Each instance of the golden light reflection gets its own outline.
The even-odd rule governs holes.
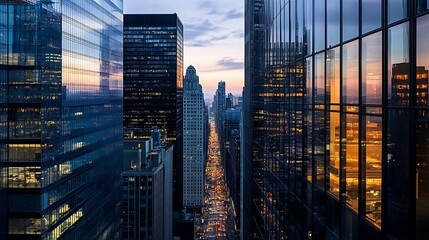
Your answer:
[[[354,114],[345,114],[345,118],[343,121],[344,135],[342,140],[343,144],[343,149],[342,154],[345,159],[346,190],[346,203],[356,212],[358,212],[358,201],[359,171],[359,163],[358,158],[359,154],[359,147],[358,143],[359,139],[359,126],[358,115]]]
[[[329,143],[330,157],[329,171],[330,191],[337,197],[339,197],[339,180],[340,158],[340,113],[335,112],[331,112],[330,115],[330,145]]]

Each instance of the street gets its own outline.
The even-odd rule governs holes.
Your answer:
[[[210,128],[211,128],[208,146],[208,160],[206,164],[205,189],[205,205],[202,211],[200,222],[201,226],[198,236],[199,239],[205,239],[209,240],[214,239],[234,239],[235,227],[235,221],[231,201],[227,184],[225,180],[225,173],[222,165],[220,153],[218,136],[215,127],[214,121],[210,120]]]

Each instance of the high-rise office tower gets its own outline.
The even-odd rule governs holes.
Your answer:
[[[84,0],[77,3],[70,1],[0,1],[0,173],[0,239],[105,239],[117,237],[120,231],[121,199],[120,176],[122,149],[122,1],[94,1]]]
[[[123,197],[123,216],[122,239],[136,240],[143,239],[172,239],[173,227],[172,189],[173,163],[173,146],[168,142],[160,141],[161,137],[159,131],[155,128],[151,139],[147,140],[124,140],[124,158],[125,170],[122,174],[123,184],[122,199]]]
[[[224,113],[226,109],[226,86],[224,81],[220,81],[219,83],[218,81],[218,87],[216,91],[216,122],[218,125],[217,127],[221,126],[224,120]]]
[[[224,147],[225,132],[224,134],[225,127],[224,126],[225,122],[226,100],[226,85],[224,81],[219,81],[218,83],[218,87],[216,91],[216,103],[215,120],[215,124],[216,128],[219,138],[221,156],[223,159],[225,154]]]
[[[233,108],[234,106],[234,97],[232,93],[229,93],[227,96],[226,100],[226,104],[225,108],[227,109],[229,108]]]
[[[204,145],[205,141],[204,137],[205,135],[205,121],[204,114],[205,110],[204,99],[201,85],[199,83],[199,77],[197,76],[195,68],[192,65],[187,68],[184,80],[184,92],[183,96],[184,101],[183,108],[183,129],[184,133],[183,146],[183,203],[186,208],[201,208],[204,203],[204,179],[205,149]]]
[[[183,25],[176,14],[125,14],[124,19],[124,139],[149,139],[153,125],[158,127],[168,140],[174,143],[174,206],[175,210],[180,210],[182,206],[182,194],[183,134],[183,119],[182,115],[183,101]]]
[[[427,1],[361,1],[357,0],[281,1],[247,0],[246,5],[246,51],[242,155],[243,172],[242,219],[243,238],[281,239],[287,237],[295,239],[427,239],[429,234],[429,150],[428,60],[429,18]],[[285,114],[267,116],[269,105],[276,105],[279,99],[270,97],[270,85],[275,78],[284,83],[284,92],[279,92],[283,103],[279,103]],[[281,121],[279,135],[271,134],[268,128],[272,121]],[[262,144],[273,141],[278,149]]]

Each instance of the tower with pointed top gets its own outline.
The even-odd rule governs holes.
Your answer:
[[[199,208],[203,206],[204,194],[204,166],[205,162],[204,143],[204,125],[204,99],[201,85],[199,83],[199,78],[196,73],[196,69],[192,65],[187,68],[184,80],[183,123],[184,140],[183,157],[183,203],[185,207],[192,208]]]

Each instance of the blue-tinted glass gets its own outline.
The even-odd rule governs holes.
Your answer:
[[[297,34],[297,40],[298,38],[297,47],[298,49],[296,50],[297,54],[296,52],[297,57],[301,56],[303,53],[305,56],[306,52],[305,53],[306,49],[304,49],[304,43],[306,43],[305,34],[304,36],[304,31],[305,29],[301,26],[304,26],[304,1],[300,0],[298,0],[297,3],[297,9],[296,13],[297,17],[297,23],[296,21],[298,31]],[[282,31],[286,31],[284,28]]]
[[[402,24],[388,29],[388,104],[395,105],[409,105],[410,93],[409,62],[409,30],[408,23],[404,23]]]
[[[388,0],[388,11],[387,9],[388,17],[388,22],[391,23],[402,19],[407,17],[408,16],[407,11],[408,13],[408,0]]]
[[[359,27],[358,29],[359,23],[359,1],[357,0],[343,0],[343,13],[342,17],[343,23],[343,41],[344,41],[357,36],[358,35]]]
[[[315,44],[315,51],[319,51],[325,48],[325,0],[316,0],[318,1],[314,1],[314,24]]]
[[[362,67],[362,104],[374,104],[381,105],[382,101],[382,36],[381,32],[378,32],[362,39],[361,61]]]
[[[429,0],[417,0],[417,12],[420,13],[424,12],[429,10]]]
[[[353,41],[353,42],[343,45],[342,60],[342,66],[343,72],[342,79],[343,77],[342,84],[342,99],[343,103],[348,104],[358,104],[359,88],[359,61],[358,63],[359,54],[358,41]]]
[[[331,46],[338,44],[340,39],[340,0],[327,0],[327,44],[328,48]]]
[[[304,20],[305,24],[304,25],[304,44],[306,47],[306,53],[308,54],[312,53],[313,49],[313,1],[311,0],[304,0],[304,12],[305,10]]]
[[[416,59],[417,63],[416,68],[416,90],[415,88],[416,94],[416,101],[417,105],[422,106],[429,106],[428,85],[429,60],[428,56],[429,54],[429,46],[428,42],[429,36],[429,14],[424,16],[417,19],[417,32],[416,36],[417,42],[417,47],[416,52],[417,54]]]
[[[381,27],[381,0],[362,0],[362,33],[365,33],[376,29],[380,27]]]

